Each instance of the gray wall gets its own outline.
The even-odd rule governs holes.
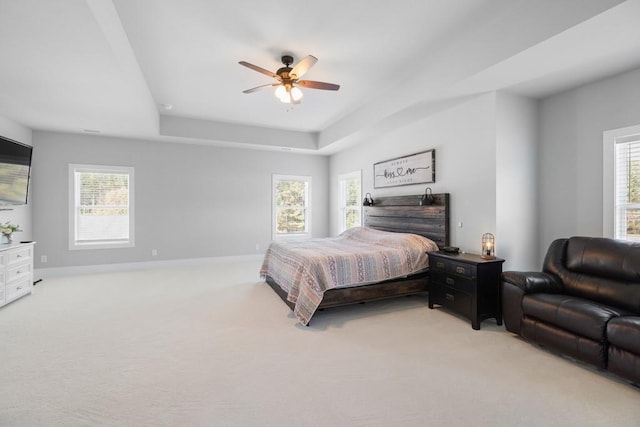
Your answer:
[[[557,238],[575,235],[603,236],[603,131],[640,124],[640,69],[638,69],[549,97],[541,102],[540,117],[539,217],[540,225],[540,258],[544,255],[551,241]]]
[[[363,171],[363,193],[371,192],[374,199],[378,196],[389,195],[422,194],[428,185],[436,193],[447,192],[451,194],[451,243],[466,251],[480,253],[482,234],[486,232],[496,233],[496,191],[495,94],[486,94],[469,99],[453,106],[448,106],[427,116],[370,139],[331,157],[330,168],[332,212],[331,219],[331,232],[336,235],[339,225],[337,213],[338,189],[337,175],[360,169]],[[436,149],[436,183],[373,189],[373,163],[426,150]],[[411,116],[412,111],[405,111],[406,116]]]
[[[431,111],[421,117],[410,110],[405,110],[404,119],[398,118],[400,126],[332,156],[330,166],[332,212],[331,221],[331,233],[336,234],[338,230],[337,204],[338,200],[337,175],[359,169],[363,170],[363,192],[371,192],[373,197],[387,195],[422,194],[428,185],[435,192],[447,192],[451,194],[451,244],[471,253],[480,253],[482,233],[491,232],[496,236],[496,255],[506,258],[504,269],[529,269],[537,264],[536,168],[537,130],[537,103],[530,99],[510,94],[494,92],[460,100]],[[436,183],[430,184],[405,186],[375,190],[373,186],[372,165],[376,162],[426,150],[436,148]]]
[[[263,253],[271,239],[271,174],[312,175],[312,230],[314,237],[326,237],[328,233],[328,157],[274,151],[259,151],[208,146],[45,132],[33,132],[34,155],[32,176],[33,228],[38,241],[36,252],[36,268],[46,268],[226,256]],[[128,166],[135,166],[135,247],[124,249],[68,250],[68,163]],[[48,257],[46,265],[40,262],[41,254]],[[152,249],[157,249],[158,256],[151,256]]]
[[[33,181],[30,185],[27,205],[11,207],[6,207],[7,210],[0,210],[0,224],[9,221],[13,224],[18,224],[23,231],[15,233],[14,240],[18,241],[27,240],[33,240],[32,215],[32,199]],[[0,135],[2,136],[28,145],[32,145],[32,131],[29,129],[5,117],[0,116]]]
[[[0,221],[12,220],[24,227],[20,240],[38,240],[36,266],[42,268],[262,253],[271,239],[271,173],[313,175],[313,231],[316,238],[338,233],[338,174],[363,170],[363,190],[376,196],[398,194],[421,194],[426,185],[373,190],[372,167],[374,162],[436,148],[436,183],[428,185],[436,192],[449,192],[452,196],[452,243],[469,252],[479,252],[481,235],[486,231],[496,234],[498,256],[507,258],[506,269],[538,268],[551,240],[572,235],[602,235],[602,133],[607,130],[640,124],[640,69],[549,97],[539,102],[504,93],[490,93],[425,110],[406,109],[393,125],[368,133],[368,139],[330,157],[181,144],[45,132],[33,132],[34,157],[30,206],[0,213]],[[130,165],[136,168],[136,247],[131,249],[79,251],[68,251],[67,163]],[[0,116],[0,133],[29,144],[32,131]],[[39,264],[39,255],[48,255],[49,263]],[[158,249],[158,257],[151,257],[151,249]]]
[[[538,118],[538,104],[535,100],[503,92],[498,92],[496,114],[496,224],[496,251],[507,260],[505,268],[524,270],[534,270],[540,267],[538,256],[537,184]]]

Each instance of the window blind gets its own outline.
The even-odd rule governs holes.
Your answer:
[[[76,230],[75,241],[80,242],[102,242],[125,241],[129,239],[129,173],[103,172],[88,172],[76,171]]]
[[[361,225],[361,208],[362,204],[361,187],[361,172],[357,171],[339,176],[340,188],[340,230],[341,232],[352,227]]]
[[[640,241],[640,138],[636,135],[634,139],[615,143],[615,194],[614,198],[615,206],[615,238],[627,240]]]

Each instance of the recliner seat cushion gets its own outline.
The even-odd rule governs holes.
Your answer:
[[[576,334],[539,320],[530,317],[526,317],[522,320],[521,329],[521,335],[526,339],[551,349],[591,364],[600,368],[606,368],[607,360],[607,351],[606,344],[599,340],[595,340]]]
[[[640,357],[640,316],[624,316],[611,319],[607,326],[607,337],[610,344],[636,354]]]
[[[525,317],[531,317],[571,332],[575,334],[589,338],[595,341],[604,342],[606,335],[606,326],[610,319],[630,313],[581,298],[559,294],[528,294],[523,297],[522,308]]]

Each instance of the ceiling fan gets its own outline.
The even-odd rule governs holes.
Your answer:
[[[293,63],[293,57],[289,55],[283,55],[281,59],[284,66],[278,69],[275,73],[263,68],[241,60],[239,64],[266,75],[275,78],[277,82],[259,86],[242,91],[248,94],[267,87],[277,87],[275,94],[283,103],[299,104],[303,94],[298,86],[306,88],[328,90],[337,90],[341,87],[336,84],[300,79],[317,61],[316,57],[309,55],[302,59],[293,68],[289,66]]]

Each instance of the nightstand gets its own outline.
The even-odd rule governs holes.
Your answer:
[[[479,330],[481,321],[490,318],[495,318],[498,325],[502,325],[502,317],[500,287],[503,259],[498,258],[487,260],[478,255],[466,254],[454,254],[441,252],[429,252],[429,297],[428,306],[431,310],[437,304],[452,310],[470,319],[474,330]]]

